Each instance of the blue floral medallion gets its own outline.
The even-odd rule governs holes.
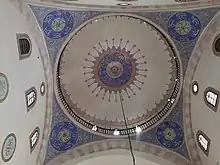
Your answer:
[[[73,17],[69,12],[60,10],[56,10],[47,14],[45,18],[44,17],[43,26],[43,30],[46,36],[50,38],[55,39],[61,38],[69,34],[71,31],[73,27],[74,22],[73,21]]]
[[[137,49],[135,45],[130,45],[130,51],[127,47],[129,44],[129,40],[126,41],[122,39],[118,39],[120,46],[115,46],[114,44],[116,40],[114,37],[112,40],[105,40],[105,42],[99,42],[99,46],[102,51],[98,51],[97,47],[93,46],[93,53],[96,52],[97,54],[88,53],[89,58],[86,58],[85,61],[87,65],[82,67],[86,70],[83,74],[88,78],[84,82],[89,83],[88,87],[93,87],[92,93],[96,93],[97,98],[103,89],[104,93],[102,96],[103,101],[108,94],[108,100],[111,101],[111,94],[116,95],[114,100],[116,103],[118,99],[117,95],[121,95],[122,92],[125,92],[130,99],[131,97],[127,91],[131,91],[133,95],[137,95],[136,94],[131,87],[131,85],[135,86],[139,90],[141,90],[140,84],[141,85],[145,83],[137,77],[147,77],[146,73],[147,71],[146,67],[147,61],[145,60],[145,56],[140,56],[138,57],[137,53],[139,53],[141,49]],[[108,48],[104,49],[103,48],[105,44]],[[112,42],[114,46],[109,46]],[[124,43],[124,47],[120,44]],[[89,60],[92,56],[93,60]],[[92,84],[89,80],[93,80]]]
[[[166,121],[164,122],[158,126],[156,134],[157,136],[158,141],[164,146],[168,148],[176,148],[180,146],[182,144],[183,140],[183,133],[182,129],[177,123],[170,121]]]
[[[61,122],[54,126],[54,127],[51,133],[50,142],[53,147],[57,150],[59,151],[63,151],[67,150],[72,147],[77,143],[78,137],[78,132],[77,128],[73,123],[67,122]]]
[[[115,52],[108,54],[101,59],[100,60],[98,68],[98,72],[99,78],[102,82],[104,84],[107,86],[112,87],[120,87],[126,84],[130,79],[134,68],[132,68],[132,63],[131,59],[127,58],[125,58],[125,56],[119,52]]]
[[[200,33],[201,29],[201,25],[200,21],[197,16],[191,13],[187,12],[181,12],[173,15],[171,17],[168,22],[167,29],[168,27],[168,32],[170,35],[172,37],[177,40],[181,42],[188,42],[194,40]]]
[[[2,148],[2,153],[1,151],[2,159],[5,163],[6,162],[10,161],[13,156],[15,152],[17,142],[15,134],[12,133],[10,134],[5,138]]]

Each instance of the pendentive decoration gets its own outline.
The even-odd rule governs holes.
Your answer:
[[[188,42],[193,40],[197,38],[200,33],[201,29],[201,24],[199,18],[194,14],[187,12],[180,12],[171,16],[171,17],[168,22],[167,28],[170,35],[172,37],[178,41],[183,42]]]
[[[4,101],[7,97],[9,90],[9,83],[6,75],[2,73],[0,73],[0,103]]]
[[[92,48],[97,52],[96,55],[88,52],[88,56],[92,57],[93,61],[91,58],[86,58],[85,61],[89,63],[93,63],[83,67],[85,70],[84,75],[90,75],[92,76],[85,80],[86,83],[89,82],[88,87],[92,86],[95,88],[92,91],[97,97],[101,94],[99,93],[105,93],[100,97],[104,100],[106,96],[109,101],[113,101],[117,102],[119,98],[119,94],[123,92],[127,93],[127,98],[132,98],[128,91],[129,90],[133,95],[137,95],[136,94],[131,87],[131,85],[135,86],[137,89],[141,90],[140,85],[145,83],[137,78],[137,76],[147,77],[146,73],[147,69],[142,66],[141,68],[141,64],[147,64],[147,61],[144,60],[145,56],[142,56],[135,59],[135,55],[141,50],[131,51],[136,48],[136,44],[132,46],[130,50],[125,47],[129,44],[129,41],[124,41],[121,37],[119,45],[117,48],[114,44],[115,39],[113,37],[112,41],[106,39],[104,43],[99,43],[101,50],[100,52],[96,47]],[[122,48],[121,44],[124,42],[127,43]],[[111,100],[111,94],[115,95],[113,100]],[[103,49],[104,44],[106,45],[107,49]],[[112,47],[109,46],[110,42],[112,42]],[[140,63],[140,59],[143,59]],[[97,85],[94,87],[93,84]]]
[[[43,30],[46,36],[53,39],[58,39],[63,37],[69,34],[71,31],[73,27],[74,22],[73,17],[69,12],[60,10],[56,10],[47,14],[45,18],[44,17],[43,26]]]
[[[180,146],[183,142],[183,137],[184,137],[182,129],[176,122],[170,121],[166,121],[164,122],[158,126],[156,133],[158,141],[164,146],[168,148],[176,148]]]
[[[77,128],[73,123],[67,122],[61,122],[54,126],[51,132],[50,142],[53,147],[54,148],[59,151],[63,151],[67,150],[72,147],[77,143],[78,137],[78,132]]]
[[[2,159],[5,163],[6,162],[10,161],[14,154],[16,147],[16,138],[15,134],[12,133],[10,134],[5,138],[2,148],[2,153],[1,151]]]

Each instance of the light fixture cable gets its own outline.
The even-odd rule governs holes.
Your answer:
[[[123,116],[126,129],[126,133],[127,133],[129,143],[130,151],[132,157],[133,163],[133,165],[136,165],[135,158],[133,151],[132,144],[131,143],[131,139],[130,135],[128,131],[128,127],[126,119],[125,114],[123,103],[122,93],[120,93],[120,98],[121,108]]]

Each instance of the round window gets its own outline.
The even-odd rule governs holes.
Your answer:
[[[197,95],[199,91],[199,86],[197,82],[195,80],[192,84],[192,90],[193,94]]]
[[[213,44],[213,51],[215,55],[220,56],[220,34],[218,34],[215,38]]]
[[[42,96],[45,94],[45,83],[42,83],[40,87],[40,92]]]

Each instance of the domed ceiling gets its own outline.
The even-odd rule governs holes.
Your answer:
[[[109,16],[100,17],[89,21],[77,29],[66,45],[58,61],[57,72],[59,96],[65,108],[70,115],[82,124],[90,128],[94,125],[98,126],[98,131],[110,135],[115,128],[124,128],[124,120],[121,107],[122,102],[126,118],[131,132],[135,132],[135,126],[140,125],[142,129],[148,128],[157,122],[170,111],[177,97],[180,86],[180,61],[172,46],[161,32],[154,26],[142,19],[134,16],[124,15],[107,15]],[[120,133],[125,135],[125,130]]]
[[[182,165],[192,165],[192,161],[197,165],[203,165],[196,151],[190,123],[189,115],[184,111],[186,99],[183,94],[185,90],[182,85],[184,81],[189,59],[200,35],[220,8],[195,9],[187,11],[171,11],[116,13],[108,11],[61,10],[56,8],[42,7],[30,5],[33,12],[45,37],[45,42],[47,46],[54,78],[54,89],[52,123],[45,128],[51,128],[50,138],[47,147],[47,154],[43,164],[59,165],[68,160],[96,152],[118,148],[129,149],[126,133],[123,112],[124,110],[128,128],[128,132],[131,136],[132,144],[134,151],[140,151],[159,156],[175,164]],[[142,129],[142,133],[136,134],[136,127]],[[114,134],[117,128],[118,134]]]

